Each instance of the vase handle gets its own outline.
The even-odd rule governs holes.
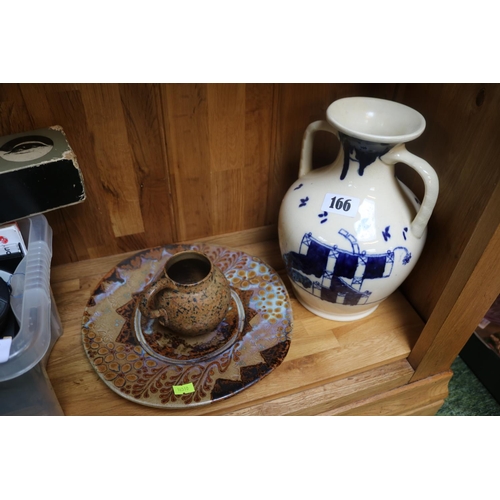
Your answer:
[[[299,171],[299,178],[310,172],[312,169],[313,136],[316,131],[326,131],[332,133],[337,136],[337,131],[326,121],[320,120],[312,123],[305,130],[303,138]]]
[[[166,289],[176,291],[177,287],[171,279],[167,277],[164,277],[151,284],[141,296],[139,302],[139,310],[143,316],[150,319],[163,318],[166,323],[168,320],[168,312],[165,307],[154,308],[154,299],[158,293]]]
[[[432,167],[423,159],[407,151],[404,144],[395,147],[380,158],[383,162],[390,165],[401,162],[411,167],[420,175],[424,182],[425,190],[424,197],[420,208],[416,216],[410,226],[410,230],[415,237],[420,239],[423,234],[435,206],[439,191],[439,181],[436,173]]]

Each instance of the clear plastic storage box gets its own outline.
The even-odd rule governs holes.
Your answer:
[[[12,341],[8,360],[0,364],[0,409],[5,414],[63,414],[51,386],[45,370],[46,363],[52,347],[62,333],[62,327],[50,288],[50,266],[52,255],[52,230],[43,214],[20,220],[18,224],[27,247],[27,253],[12,276],[11,283],[11,306],[19,324],[19,331]],[[22,407],[30,408],[26,413]]]

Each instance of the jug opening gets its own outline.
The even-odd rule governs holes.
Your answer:
[[[420,136],[424,130],[426,125],[424,117],[417,111],[405,105],[392,101],[377,98],[359,97],[351,97],[337,100],[330,105],[327,110],[327,120],[335,129],[349,136],[366,141],[391,144],[405,143]]]
[[[168,277],[172,279],[175,282],[184,285],[194,284],[202,281],[210,274],[212,266],[210,260],[203,255],[195,252],[187,252],[177,256],[174,255],[168,262],[165,270]]]

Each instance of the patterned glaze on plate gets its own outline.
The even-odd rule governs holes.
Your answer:
[[[288,295],[283,283],[275,271],[262,261],[243,252],[218,246],[203,244],[163,246],[140,252],[120,263],[103,278],[91,296],[84,312],[82,330],[84,348],[91,364],[107,386],[126,399],[148,406],[168,408],[183,408],[211,403],[232,396],[257,382],[281,364],[290,346],[292,326],[292,312]],[[231,306],[223,322],[212,332],[194,337],[185,337],[175,334],[154,320],[143,318],[138,309],[139,296],[148,284],[158,278],[168,258],[185,249],[204,252],[225,275],[231,286]],[[176,394],[174,388],[191,387],[186,393]]]

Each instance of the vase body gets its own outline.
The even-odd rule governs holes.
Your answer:
[[[337,101],[328,108],[327,121],[313,122],[305,132],[298,180],[290,187],[281,204],[279,219],[279,237],[281,252],[296,296],[300,303],[315,314],[333,320],[348,321],[362,318],[373,312],[381,302],[397,289],[414,267],[423,249],[427,231],[426,226],[437,199],[438,185],[437,176],[429,164],[407,151],[404,144],[422,133],[426,123],[421,115],[410,108],[391,101],[367,98],[350,98]],[[338,156],[332,164],[319,169],[311,170],[312,135],[318,130],[330,131],[341,141],[341,147]],[[422,204],[411,191],[394,176],[394,164],[401,161],[415,169],[422,176],[425,186],[425,195]]]
[[[231,299],[230,285],[221,270],[211,262],[207,256],[197,251],[184,251],[173,255],[166,263],[163,276],[149,285],[143,293],[139,302],[139,310],[143,316],[152,320],[158,320],[160,324],[177,334],[192,337],[213,331],[222,321],[226,315]]]

